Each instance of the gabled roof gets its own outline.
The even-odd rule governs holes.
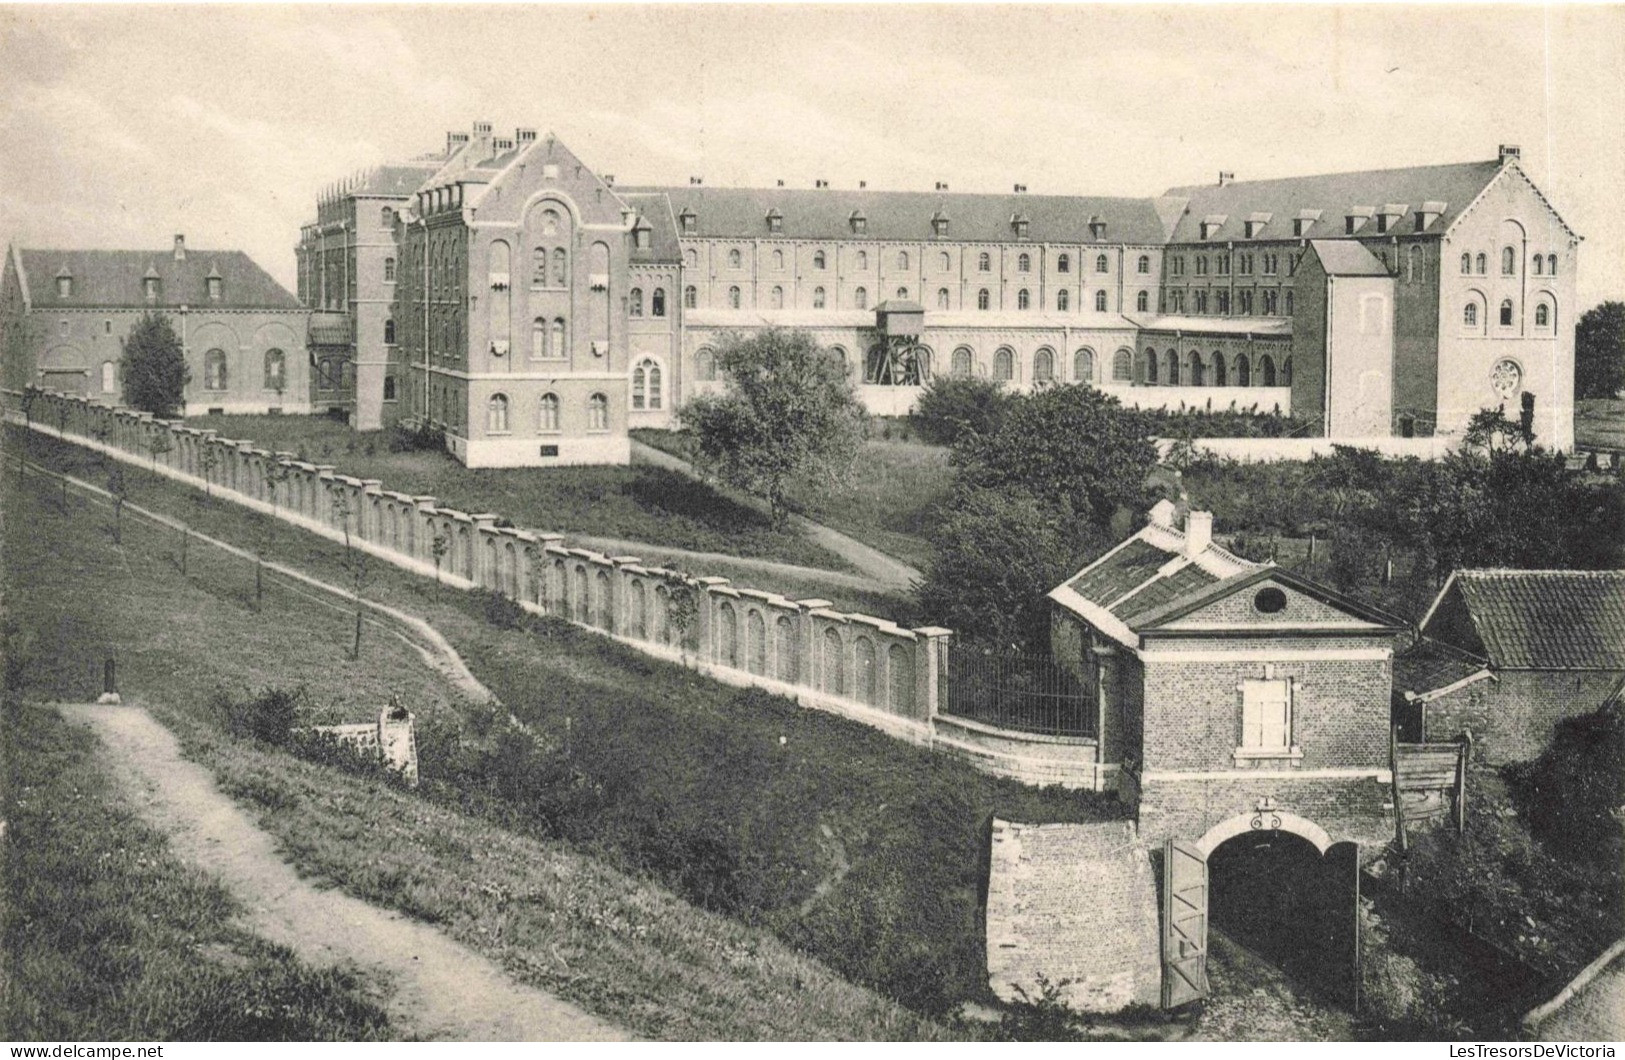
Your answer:
[[[634,243],[629,253],[634,264],[674,264],[680,262],[681,254],[676,225],[669,199],[666,195],[659,193],[633,193],[621,192],[620,197],[639,214],[633,229],[647,225],[651,234],[649,247],[640,248]]]
[[[22,268],[29,279],[30,302],[34,309],[88,307],[171,308],[186,305],[194,307],[300,309],[299,301],[242,251],[218,251],[187,249],[184,260],[177,261],[172,251],[22,249],[17,252]],[[223,298],[216,303],[208,298],[207,281],[211,273],[223,280]],[[72,294],[60,299],[53,279],[65,271],[72,276]],[[143,280],[149,277],[160,279],[160,293],[155,303],[145,301]]]
[[[1410,204],[1414,209],[1424,202],[1442,203],[1444,209],[1425,231],[1443,233],[1503,169],[1500,160],[1355,172],[1174,188],[1166,196],[1189,198],[1188,206],[1176,225],[1171,242],[1200,242],[1199,222],[1210,215],[1224,214],[1234,218],[1269,213],[1273,219],[1254,236],[1260,240],[1293,239],[1292,219],[1302,216],[1304,210],[1321,210],[1321,219],[1308,230],[1306,236],[1331,239],[1350,238],[1344,236],[1344,217],[1359,208],[1371,211],[1384,204]],[[1414,230],[1413,220],[1404,218],[1390,230],[1402,235]],[[1243,238],[1238,224],[1236,233],[1225,231],[1220,238]],[[1376,233],[1369,223],[1357,235],[1370,236]]]
[[[1625,670],[1625,571],[1460,570],[1452,575],[1423,619],[1422,633],[1486,658],[1493,669],[1582,670]]]
[[[1324,272],[1329,276],[1373,276],[1386,277],[1391,275],[1389,269],[1362,244],[1351,240],[1314,239],[1309,242],[1319,260]]]
[[[1151,199],[1105,197],[783,188],[716,188],[692,185],[668,187],[627,187],[623,192],[662,192],[668,195],[678,216],[691,210],[695,217],[694,238],[759,238],[769,234],[764,219],[776,208],[783,218],[776,238],[931,242],[934,236],[933,217],[945,212],[951,219],[949,238],[954,242],[1015,242],[1012,219],[1019,216],[1028,220],[1027,242],[1163,244],[1166,230]],[[1097,240],[1089,231],[1091,218],[1106,222],[1105,234]],[[866,219],[865,231],[855,234],[850,223],[854,213]]]
[[[381,165],[365,172],[359,184],[349,193],[358,197],[379,197],[404,198],[414,195],[420,186],[439,169],[444,160],[440,158],[428,160]]]
[[[1490,676],[1488,661],[1448,644],[1425,637],[1394,659],[1393,688],[1407,699],[1427,701]]]

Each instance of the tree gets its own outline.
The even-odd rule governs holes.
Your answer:
[[[432,537],[431,550],[435,572],[436,595],[438,599],[441,582],[441,570],[443,561],[451,546],[451,536],[445,528],[436,528]]]
[[[920,394],[909,417],[923,439],[938,445],[951,445],[968,434],[985,435],[995,432],[1015,396],[999,382],[968,376],[962,377],[938,376]]]
[[[122,359],[123,393],[125,405],[161,418],[173,418],[185,408],[184,390],[191,378],[181,343],[168,318],[161,314],[148,312],[135,324],[126,340]]]
[[[682,421],[695,433],[699,464],[723,481],[767,501],[774,522],[784,521],[787,488],[796,477],[825,475],[835,478],[849,468],[861,445],[866,415],[840,362],[815,343],[807,333],[773,328],[745,337],[727,336],[716,356],[716,363],[729,379],[729,391],[720,395],[701,395],[682,408]]]
[[[1611,398],[1625,388],[1625,301],[1608,301],[1585,312],[1578,321],[1575,334],[1575,396],[1579,398]]]
[[[1082,567],[1104,542],[1104,534],[1074,515],[1067,503],[1041,499],[1021,490],[970,487],[958,490],[931,534],[935,553],[916,592],[919,603],[932,622],[952,627],[959,635],[994,646],[1041,652],[1047,649],[1049,617],[1046,593]]]
[[[1143,416],[1087,385],[1061,385],[1013,400],[993,434],[964,436],[956,446],[952,459],[964,484],[1004,492],[1026,492],[1046,505],[1064,503],[1078,516],[1104,531],[1120,508],[1141,512],[1149,499],[1145,482],[1158,457]]]

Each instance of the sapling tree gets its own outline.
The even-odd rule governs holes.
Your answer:
[[[435,529],[431,543],[431,554],[433,559],[435,571],[436,595],[438,599],[441,582],[441,569],[444,558],[449,550],[451,542],[450,534],[442,527]]]
[[[23,472],[29,440],[32,434],[32,426],[33,410],[40,392],[32,385],[24,388],[20,401],[20,406],[25,418],[25,431],[18,452],[18,467],[19,473]]]
[[[123,466],[115,462],[108,470],[108,490],[112,497],[114,514],[113,537],[115,545],[122,545],[122,510],[127,498],[127,484]]]
[[[220,462],[220,457],[218,449],[215,445],[205,442],[199,451],[199,465],[204,480],[206,497],[212,497],[212,478],[213,472]]]
[[[351,577],[353,598],[355,604],[353,641],[350,653],[351,660],[358,660],[361,646],[364,607],[363,592],[369,573],[368,554],[357,547],[352,536],[352,520],[357,513],[348,495],[341,493],[333,498],[333,512],[339,523],[343,537],[344,550],[343,565]]]
[[[152,460],[152,474],[155,482],[158,478],[157,469],[159,458],[173,450],[173,444],[168,429],[159,429],[150,432],[146,445]]]

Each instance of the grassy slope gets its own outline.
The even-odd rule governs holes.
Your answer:
[[[810,518],[847,533],[873,547],[921,568],[930,561],[932,550],[925,536],[934,508],[946,499],[951,483],[947,449],[914,441],[876,438],[866,442],[850,474],[840,481],[808,480],[795,484],[790,499],[793,507]],[[686,459],[691,455],[691,438],[681,431],[639,430],[634,433],[637,440]]]
[[[692,908],[661,887],[534,836],[520,835],[379,783],[327,770],[221,734],[208,704],[213,690],[304,684],[323,718],[365,718],[392,689],[414,707],[425,726],[443,732],[465,720],[415,654],[395,637],[369,629],[360,662],[342,658],[349,619],[277,585],[266,593],[264,614],[254,612],[240,589],[253,583],[241,563],[211,565],[201,544],[189,549],[190,578],[180,579],[167,554],[175,539],[130,518],[119,549],[103,529],[111,516],[72,495],[65,515],[55,493],[20,495],[12,488],[5,498],[13,529],[7,540],[8,601],[23,626],[12,641],[26,652],[24,693],[34,697],[82,698],[94,692],[103,655],[118,653],[122,688],[157,713],[283,843],[299,869],[367,899],[433,922],[506,966],[517,977],[554,991],[648,1036],[723,1039],[936,1037],[941,1031],[835,975],[759,930]]]
[[[508,706],[556,746],[568,744],[571,759],[557,775],[594,794],[552,827],[560,834],[661,880],[688,897],[763,926],[855,979],[924,1011],[944,1011],[967,999],[987,999],[979,907],[990,816],[1030,821],[1096,819],[1117,814],[1116,802],[1075,793],[1037,792],[776,697],[727,688],[571,627],[547,622],[539,635],[495,629],[478,617],[475,602],[450,591],[438,603],[427,580],[381,570],[371,594],[424,616],[443,632]],[[200,528],[334,578],[341,577],[336,546],[225,504],[208,505],[196,491],[138,476],[136,502],[172,510]],[[79,459],[84,450],[42,442],[34,451]]]
[[[365,1040],[388,1036],[387,1016],[366,992],[364,977],[351,969],[311,969],[288,951],[234,925],[236,903],[217,883],[175,859],[165,839],[124,808],[95,761],[95,736],[67,724],[49,708],[8,702],[4,708],[5,816],[8,828],[4,874],[4,984],[0,1036],[15,1041],[83,1040]]]
[[[645,466],[541,469],[467,469],[443,452],[389,452],[389,432],[358,433],[328,418],[301,416],[205,416],[188,419],[189,426],[218,430],[224,437],[252,439],[259,447],[298,454],[357,477],[381,480],[387,488],[417,495],[432,495],[445,505],[469,512],[493,512],[537,531],[589,534],[654,542],[682,549],[722,552],[837,570],[848,569],[841,559],[790,530],[775,530],[766,517],[672,471]]]

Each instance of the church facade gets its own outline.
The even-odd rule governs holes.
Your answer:
[[[449,449],[471,465],[541,465],[624,461],[630,427],[671,427],[687,398],[723,387],[714,358],[726,336],[774,326],[804,329],[847,364],[864,404],[878,414],[905,414],[932,374],[979,375],[1018,389],[1086,382],[1139,407],[1253,408],[1293,414],[1311,435],[1345,440],[1458,435],[1478,409],[1500,405],[1513,417],[1532,396],[1539,439],[1559,449],[1571,447],[1574,283],[1580,240],[1522,170],[1511,146],[1492,161],[1260,181],[1221,180],[1148,198],[985,194],[779,187],[763,189],[615,185],[554,139],[522,128],[509,138],[478,122],[471,134],[449,133],[444,152],[360,177],[337,194],[357,226],[384,207],[394,226],[388,241],[380,221],[370,266],[348,249],[343,264],[384,285],[377,298],[321,296],[312,265],[332,250],[331,221],[307,226],[301,245],[301,299],[321,314],[349,314],[333,334],[349,337],[355,367],[354,422],[364,429],[402,417],[444,427]],[[403,187],[414,173],[428,173],[409,195]]]

